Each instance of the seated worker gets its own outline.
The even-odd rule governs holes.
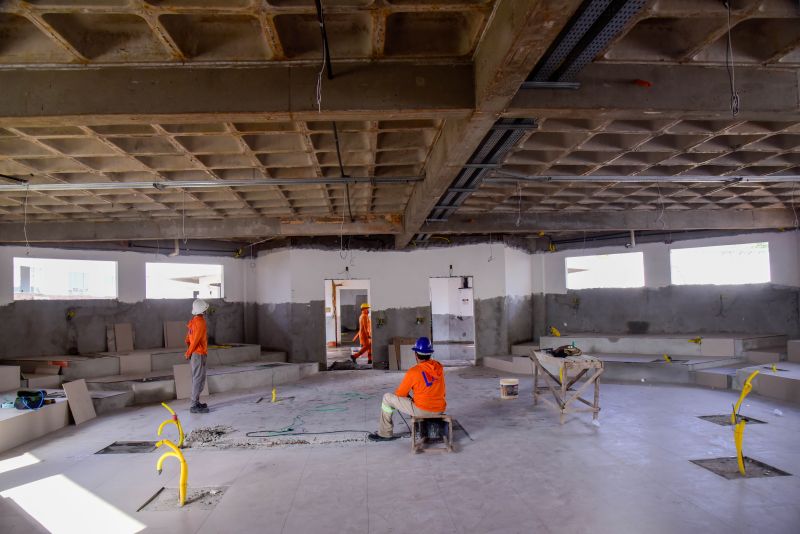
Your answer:
[[[381,408],[381,418],[378,432],[369,434],[368,438],[373,441],[384,441],[396,439],[393,435],[393,424],[392,417],[395,409],[408,415],[421,416],[435,416],[444,413],[446,406],[445,396],[446,392],[443,366],[435,360],[431,359],[434,349],[428,337],[420,337],[412,349],[416,355],[417,364],[407,371],[402,381],[394,393],[386,393],[383,397]],[[413,399],[408,395],[413,392]]]

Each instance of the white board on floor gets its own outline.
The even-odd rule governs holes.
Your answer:
[[[173,371],[176,393],[176,399],[185,399],[191,397],[192,382],[191,369],[191,365],[188,364],[173,365]],[[209,396],[208,385],[208,381],[207,379],[200,396]]]
[[[0,366],[0,392],[18,390],[20,386],[20,366]]]
[[[132,327],[130,323],[120,323],[114,325],[114,329],[116,349],[117,352],[131,352],[134,348]]]
[[[126,375],[148,373],[152,371],[151,352],[135,352],[119,356],[120,368],[120,375]]]
[[[96,413],[84,378],[74,381],[63,384],[63,388],[67,398],[72,415],[76,425],[79,425],[96,417]]]
[[[165,348],[183,348],[185,345],[185,339],[187,332],[187,325],[182,321],[165,321],[163,325],[164,335],[164,344]]]

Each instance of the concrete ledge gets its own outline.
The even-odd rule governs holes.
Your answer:
[[[702,357],[741,357],[745,351],[768,347],[774,347],[786,342],[786,337],[778,335],[750,336],[744,335],[700,334],[668,335],[615,335],[584,333],[564,334],[560,337],[550,336],[541,336],[540,343],[542,348],[553,348],[574,343],[585,353],[628,354],[639,355],[652,354],[660,356],[665,353],[672,357],[679,356]],[[699,344],[688,341],[698,337],[703,339]]]
[[[759,370],[760,374],[755,377],[752,382],[754,393],[767,397],[796,403],[800,403],[800,363],[780,362],[777,367],[785,371],[772,372],[767,366],[759,365],[738,369],[732,385],[733,389],[740,390],[747,378],[754,370]]]
[[[319,368],[317,363],[297,364],[251,361],[222,366],[209,367],[207,377],[210,394],[264,387],[294,382],[317,373]],[[106,410],[114,409],[124,406],[162,402],[175,399],[176,393],[174,379],[171,372],[157,371],[135,375],[101,377],[87,380],[87,385],[92,392],[124,392],[129,395],[124,398],[104,399],[98,402],[114,404]]]
[[[800,340],[789,340],[787,343],[787,351],[788,361],[791,362],[800,363]]]
[[[0,453],[1,453],[65,427],[69,424],[69,412],[66,398],[58,398],[54,404],[46,405],[35,411],[29,410],[22,411],[14,409],[0,409]],[[0,398],[4,401],[13,400],[16,396],[16,390],[0,394]]]

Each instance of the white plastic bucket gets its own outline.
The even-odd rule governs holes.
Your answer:
[[[501,399],[517,399],[519,392],[519,379],[500,379],[500,387]]]

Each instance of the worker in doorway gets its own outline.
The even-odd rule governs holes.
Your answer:
[[[206,367],[208,342],[206,322],[204,316],[210,305],[202,299],[196,299],[192,305],[192,313],[193,317],[187,325],[188,333],[185,339],[187,346],[185,357],[190,360],[192,380],[190,413],[209,413],[207,404],[199,402],[199,397],[204,388],[206,381]]]
[[[359,329],[352,341],[359,340],[361,348],[355,355],[351,356],[354,365],[359,357],[365,353],[367,353],[368,358],[368,363],[372,365],[372,333],[370,315],[370,305],[364,302],[361,306],[361,315],[359,321]]]
[[[396,409],[408,415],[419,416],[434,416],[441,415],[446,410],[446,391],[443,367],[438,361],[430,359],[434,352],[433,346],[427,337],[420,337],[416,342],[413,349],[418,364],[408,370],[400,384],[394,393],[385,393],[382,400],[380,425],[378,432],[369,434],[368,438],[373,441],[385,441],[395,439],[393,435],[393,414]],[[413,394],[413,398],[408,395]]]

